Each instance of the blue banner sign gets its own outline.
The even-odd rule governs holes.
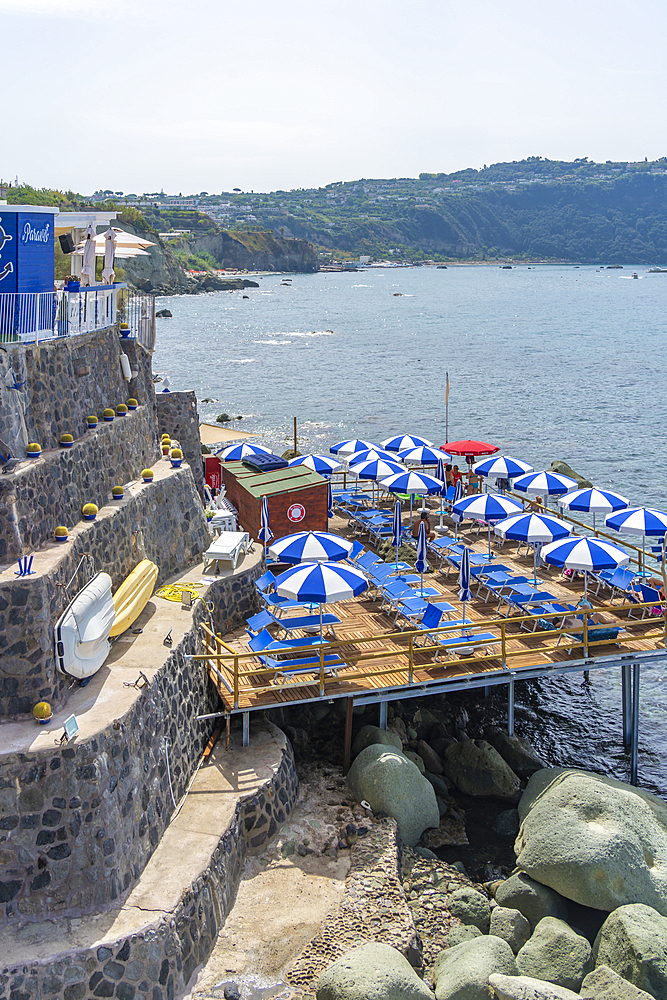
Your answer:
[[[0,206],[0,293],[17,292],[17,213],[2,213]]]

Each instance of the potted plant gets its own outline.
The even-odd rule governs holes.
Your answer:
[[[33,715],[36,721],[41,725],[47,724],[52,719],[52,709],[49,703],[45,701],[41,701],[36,704],[33,709]]]
[[[170,439],[170,434],[166,432],[161,435],[161,442],[164,442],[165,440],[169,441]]]
[[[35,442],[27,444],[27,453],[28,457],[32,459],[36,459],[40,457],[42,452],[41,445]]]
[[[103,412],[103,417],[104,421],[109,422],[113,422],[115,414],[113,409],[109,408],[105,408]]]
[[[120,417],[126,416],[128,411],[128,405],[121,403],[116,406],[116,415]]]
[[[112,496],[114,500],[119,500],[123,499],[124,495],[124,489],[122,485],[117,485],[112,488]]]
[[[142,478],[145,483],[149,483],[153,481],[154,475],[153,470],[149,468],[143,470],[141,474]]]
[[[82,509],[82,513],[83,519],[87,521],[91,521],[95,519],[97,515],[99,508],[95,503],[89,502],[84,505]]]
[[[73,448],[74,439],[70,433],[63,433],[60,437],[60,443],[61,447],[66,448]]]
[[[162,452],[163,456],[169,455],[171,448],[171,440],[168,438],[162,440]]]
[[[135,410],[137,409],[139,405],[138,401],[134,398],[130,398],[127,404],[128,410]]]
[[[129,323],[123,322],[120,325],[120,335],[123,339],[129,337],[130,331]]]
[[[69,533],[67,527],[63,526],[58,526],[55,530],[54,535],[56,542],[62,543],[67,541],[69,537]]]
[[[97,416],[93,415],[89,415],[87,418],[87,424],[88,428],[93,430],[97,428],[98,424],[98,420]]]
[[[176,468],[180,468],[183,458],[183,454],[181,448],[172,448],[170,455],[171,463],[172,467]]]
[[[65,291],[70,292],[79,292],[81,287],[80,280],[72,276],[65,279]]]

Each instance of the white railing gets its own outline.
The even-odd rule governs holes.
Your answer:
[[[118,307],[118,316],[120,333],[121,337],[128,337],[136,339],[144,347],[151,352],[154,348],[156,332],[155,311],[155,295],[138,291],[126,290],[119,296]]]

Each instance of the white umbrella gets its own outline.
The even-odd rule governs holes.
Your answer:
[[[116,249],[116,237],[113,229],[109,228],[104,235],[105,239],[104,246],[104,267],[102,273],[103,283],[112,284],[115,278],[114,267],[114,261]]]
[[[82,282],[83,286],[89,286],[93,284],[95,279],[95,263],[96,254],[95,231],[95,226],[90,224],[87,230],[86,239],[83,248],[83,260],[81,272]]]

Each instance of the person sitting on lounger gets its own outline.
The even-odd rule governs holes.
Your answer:
[[[428,541],[432,540],[436,537],[435,533],[431,528],[429,516],[429,511],[426,507],[419,510],[419,516],[414,519],[412,527],[412,534],[414,539],[417,539],[419,534],[420,524],[424,522]]]

